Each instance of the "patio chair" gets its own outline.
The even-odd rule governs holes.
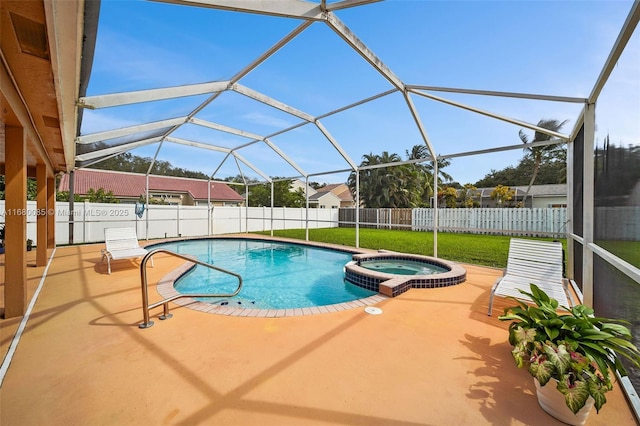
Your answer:
[[[102,259],[107,261],[108,274],[111,274],[111,260],[134,259],[142,257],[146,255],[149,251],[139,246],[135,228],[105,228],[104,232],[105,236],[105,243],[106,247],[102,251]],[[151,259],[151,264],[153,267],[153,259]]]
[[[520,239],[512,238],[510,244],[507,266],[502,277],[497,280],[491,291],[488,313],[491,317],[494,296],[511,296],[526,302],[532,302],[527,296],[521,293],[519,289],[530,292],[530,283],[535,284],[552,298],[557,300],[561,306],[569,307],[568,292],[568,280],[563,277],[563,267],[564,263],[562,243]]]

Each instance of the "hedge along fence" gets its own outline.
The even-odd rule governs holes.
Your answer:
[[[566,232],[567,214],[567,208],[520,208],[516,209],[496,208],[477,208],[473,209],[438,209],[438,230],[449,232],[459,232],[485,234],[514,235],[563,238]],[[434,209],[428,208],[418,208],[416,209],[360,209],[359,220],[362,228],[393,229],[401,229],[417,231],[432,231],[434,227]],[[355,226],[355,209],[340,209],[340,226],[349,227]]]

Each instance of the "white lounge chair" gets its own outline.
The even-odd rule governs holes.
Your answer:
[[[520,289],[530,292],[530,284],[534,283],[552,298],[557,300],[561,306],[569,307],[568,292],[568,280],[563,277],[563,249],[561,243],[519,239],[513,238],[510,243],[507,267],[503,276],[497,280],[492,289],[490,297],[488,315],[491,316],[494,296],[511,296],[526,302],[532,301],[518,290]]]
[[[105,243],[106,247],[102,251],[102,260],[107,260],[108,274],[111,274],[111,260],[132,259],[143,257],[149,252],[139,245],[135,228],[105,228],[104,232],[105,236]],[[151,259],[151,264],[153,267],[153,259]]]

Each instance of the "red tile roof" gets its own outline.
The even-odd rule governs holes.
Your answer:
[[[115,197],[138,197],[146,193],[146,175],[122,172],[88,169],[77,169],[74,173],[74,190],[76,194],[86,195],[89,190],[103,188],[107,191],[112,191]],[[188,192],[195,200],[208,200],[207,181],[195,179],[149,175],[149,189],[155,192],[159,191],[174,192]],[[245,199],[225,183],[211,182],[211,201],[232,201],[239,202]],[[65,173],[60,180],[59,191],[69,191],[69,175]]]

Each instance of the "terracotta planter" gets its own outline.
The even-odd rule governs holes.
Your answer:
[[[570,425],[580,426],[585,424],[587,420],[594,403],[594,399],[590,397],[583,408],[575,415],[567,406],[565,400],[565,396],[556,389],[558,380],[552,379],[544,386],[540,386],[538,380],[534,379],[539,404],[543,410],[555,418]]]

